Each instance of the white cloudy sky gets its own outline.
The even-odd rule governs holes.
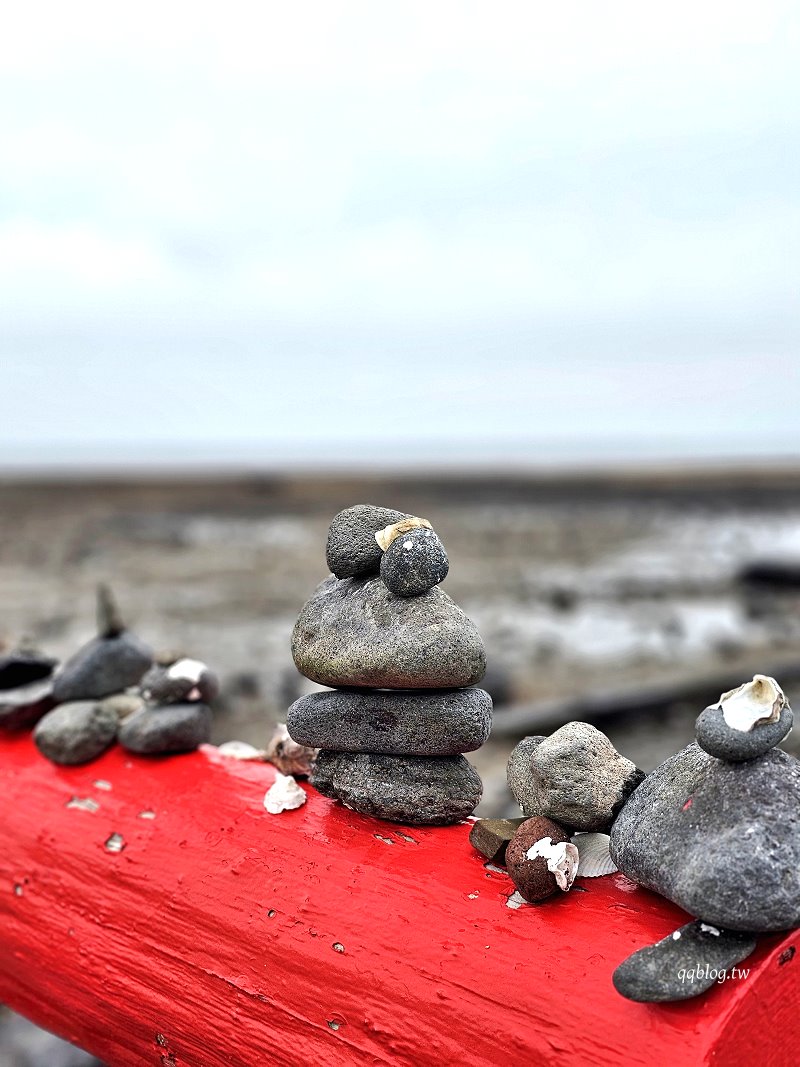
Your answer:
[[[449,447],[513,459],[574,446],[585,454],[615,443],[635,454],[798,453],[800,305],[800,10],[794,2],[500,3],[161,3],[25,3],[5,13],[0,45],[0,348],[6,383],[0,462],[27,456],[228,454],[335,455],[399,446],[420,457]]]

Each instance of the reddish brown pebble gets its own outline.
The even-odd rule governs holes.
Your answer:
[[[570,842],[570,836],[560,825],[543,816],[536,816],[523,821],[507,847],[506,856],[507,870],[521,895],[530,902],[537,902],[545,899],[555,893],[561,888],[567,889],[571,886],[577,866],[577,849]],[[528,858],[528,852],[540,842],[544,842],[542,847],[545,853],[553,853],[552,847],[563,843],[566,847],[560,851],[563,855],[563,862],[560,870],[554,871],[549,870],[547,855],[540,855],[533,858]]]
[[[525,817],[514,819],[483,819],[476,822],[470,832],[469,839],[474,848],[481,853],[491,861],[500,864],[505,863],[506,850],[510,841],[521,824],[525,822]]]

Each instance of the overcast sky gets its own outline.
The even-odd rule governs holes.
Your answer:
[[[487,3],[110,3],[25,3],[6,11],[0,43],[0,347],[6,383],[0,461],[40,456],[180,454],[374,455],[422,457],[442,449],[514,460],[615,447],[645,454],[798,454],[800,405],[800,10],[795,3]]]

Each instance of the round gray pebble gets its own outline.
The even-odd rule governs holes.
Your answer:
[[[339,512],[330,523],[326,545],[326,558],[329,569],[338,579],[379,573],[382,551],[375,539],[375,534],[386,527],[409,517],[406,513],[369,504],[359,504]]]
[[[448,559],[441,541],[432,529],[425,527],[417,527],[396,537],[391,543],[380,561],[380,575],[389,590],[396,595],[405,597],[418,596],[442,582],[447,575],[449,567]]]
[[[763,755],[782,741],[787,736],[793,725],[793,712],[787,704],[782,710],[777,722],[757,724],[748,731],[734,730],[725,721],[722,709],[718,706],[707,707],[696,720],[696,739],[699,746],[710,755],[723,760],[737,762],[753,759]]]
[[[201,703],[188,703],[166,705],[148,708],[132,715],[123,722],[119,730],[119,742],[125,749],[134,753],[151,755],[194,751],[199,745],[210,741],[212,717],[211,709]]]
[[[88,701],[63,704],[47,713],[39,722],[34,731],[34,740],[41,753],[56,764],[73,765],[86,763],[98,757],[115,741],[118,725],[117,715],[112,710]]]

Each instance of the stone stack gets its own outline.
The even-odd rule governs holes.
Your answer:
[[[400,823],[441,825],[458,822],[473,812],[482,794],[481,779],[461,754],[478,749],[489,736],[493,701],[485,691],[475,688],[486,668],[483,644],[474,624],[439,586],[449,570],[443,545],[427,521],[395,510],[359,504],[336,515],[329,528],[325,557],[332,574],[321,583],[301,610],[292,635],[292,655],[300,673],[329,689],[302,697],[289,708],[286,727],[297,743],[320,749],[311,780],[320,792],[364,814]]]

